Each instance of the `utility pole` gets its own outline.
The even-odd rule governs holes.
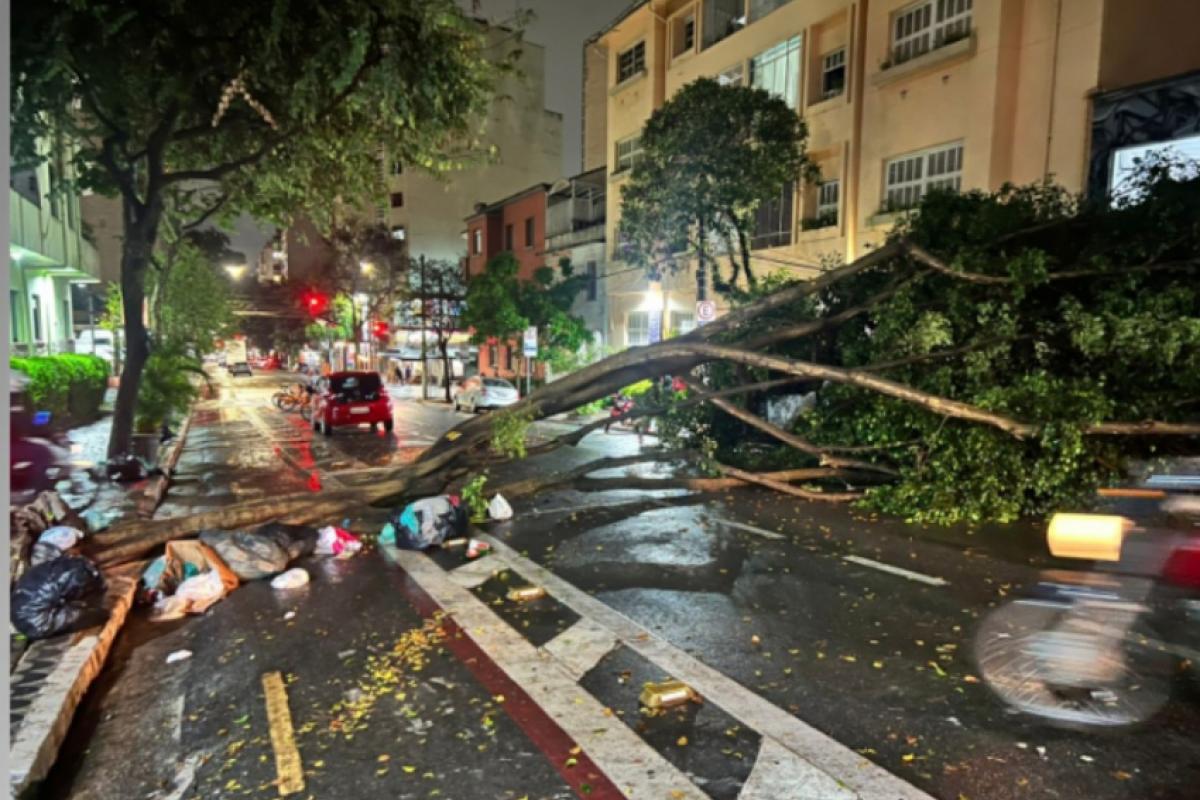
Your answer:
[[[421,356],[422,390],[421,399],[426,400],[428,395],[427,344],[428,312],[428,294],[426,280],[426,260],[425,255],[419,255],[421,311]]]

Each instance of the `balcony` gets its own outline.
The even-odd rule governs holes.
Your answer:
[[[67,225],[63,221],[10,187],[10,260],[19,262],[22,267],[30,270],[88,282],[100,280],[99,256],[94,246],[82,238],[80,231]]]
[[[551,250],[565,249],[596,241],[603,241],[605,233],[605,210],[602,200],[598,204],[587,198],[563,198],[565,199],[550,205],[547,210],[547,248]]]

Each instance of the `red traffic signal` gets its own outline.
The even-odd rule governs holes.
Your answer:
[[[373,335],[378,339],[384,340],[388,338],[390,334],[390,326],[386,321],[378,320],[373,323]]]
[[[311,316],[316,317],[324,313],[328,306],[328,299],[324,294],[314,291],[307,291],[303,298],[304,307]]]

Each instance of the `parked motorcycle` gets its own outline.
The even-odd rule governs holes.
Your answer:
[[[27,396],[20,388],[10,393],[11,446],[10,451],[10,488],[15,502],[23,502],[46,490],[52,489],[57,482],[68,475],[72,467],[72,457],[69,442],[65,436],[52,430],[50,412],[31,410]]]
[[[615,424],[619,426],[623,424],[629,427],[633,427],[635,421],[629,420],[620,420],[619,418],[626,413],[633,410],[634,406],[634,402],[632,398],[628,397],[620,393],[613,396],[610,411],[610,421],[605,425],[604,429],[605,433],[609,432],[612,425]]]
[[[1000,606],[984,619],[975,639],[975,656],[983,681],[1009,706],[1055,725],[1086,729],[1119,729],[1147,721],[1166,705],[1182,673],[1195,680],[1200,664],[1200,495],[1171,493],[1171,488],[1193,488],[1195,479],[1153,481],[1131,496],[1157,496],[1162,502],[1157,516],[1140,524],[1120,515],[1058,514],[1051,519],[1046,536],[1052,555],[1089,563],[1083,569],[1044,571],[1031,595]]]

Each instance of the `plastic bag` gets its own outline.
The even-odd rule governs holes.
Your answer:
[[[30,568],[17,583],[11,595],[11,620],[16,629],[30,639],[43,639],[62,633],[77,631],[102,624],[109,616],[101,606],[105,582],[98,568],[89,560],[76,556],[64,556]]]
[[[256,580],[272,576],[286,570],[290,562],[303,555],[311,554],[317,542],[317,534],[314,529],[304,526],[293,526],[276,523],[270,523],[252,531],[213,531],[202,533],[200,539],[212,548],[241,580]]]
[[[446,495],[426,498],[411,503],[398,514],[394,514],[381,532],[380,541],[385,544],[393,544],[404,549],[423,549],[440,544],[448,538],[464,535],[468,527],[468,515],[457,496]]]
[[[362,542],[352,534],[343,529],[332,526],[327,526],[319,530],[317,543],[314,552],[318,555],[330,555],[337,556],[354,554],[362,548]]]
[[[513,510],[511,506],[503,496],[497,493],[488,504],[488,514],[491,519],[496,520],[507,520],[513,518]]]
[[[39,541],[33,545],[28,563],[31,567],[54,560],[64,555],[63,551],[52,544]]]
[[[209,572],[217,572],[226,595],[238,587],[239,579],[212,549],[197,540],[178,540],[167,543],[164,555],[154,561],[144,570],[141,579],[143,593],[141,599],[152,602],[175,593],[180,585],[190,579]]]
[[[201,574],[188,578],[179,584],[173,597],[174,602],[186,604],[184,610],[190,613],[202,613],[226,595],[227,591],[220,574],[217,570],[210,570]]]
[[[70,526],[60,525],[46,529],[38,538],[38,542],[52,545],[63,551],[69,550],[77,544],[84,536],[83,532]]]
[[[271,584],[271,588],[279,590],[299,588],[309,583],[309,575],[303,568],[294,568],[286,571],[272,579]]]

